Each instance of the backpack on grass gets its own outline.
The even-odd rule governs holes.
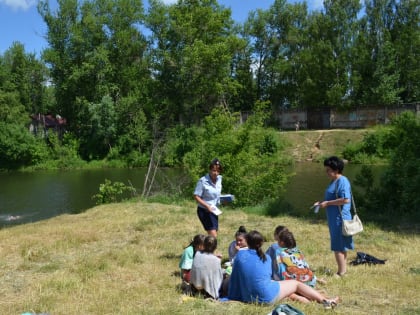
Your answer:
[[[379,259],[371,255],[367,254],[363,252],[357,252],[357,254],[356,259],[355,259],[349,263],[352,265],[367,264],[385,264],[385,262],[386,260]]]
[[[288,304],[278,304],[271,313],[267,314],[268,315],[304,315],[304,313],[296,308]]]

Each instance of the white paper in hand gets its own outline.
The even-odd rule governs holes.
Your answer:
[[[314,205],[309,208],[314,210],[314,213],[318,213],[319,211],[320,206],[319,203],[315,203]]]
[[[222,214],[222,211],[218,208],[216,206],[212,206],[211,209],[213,213],[214,214],[218,216],[218,215]]]

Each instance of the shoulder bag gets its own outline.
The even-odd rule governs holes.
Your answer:
[[[344,220],[342,216],[342,211],[341,206],[338,206],[342,220],[342,234],[345,236],[352,236],[359,233],[363,231],[363,225],[360,219],[357,214],[356,206],[354,200],[352,192],[351,194],[352,202],[352,206],[354,210],[354,215],[352,219],[350,220]],[[338,183],[337,181],[336,183],[335,190],[336,198],[338,199],[337,189]]]

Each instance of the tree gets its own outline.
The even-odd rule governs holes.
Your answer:
[[[367,39],[366,48],[368,59],[360,67],[367,67],[368,71],[364,70],[363,83],[363,90],[362,97],[365,104],[391,105],[400,102],[400,94],[402,91],[398,84],[400,76],[400,72],[396,64],[397,56],[392,35],[393,30],[395,27],[395,17],[396,1],[392,0],[366,0],[366,14],[365,35]]]
[[[112,147],[116,137],[116,118],[115,106],[110,96],[104,96],[101,102],[96,104],[92,103],[88,105],[88,117],[87,122],[89,127],[86,131],[90,134],[84,138],[90,142],[85,147],[91,147],[89,154],[96,159],[104,158]]]
[[[59,7],[56,12],[52,12],[47,1],[39,1],[38,10],[49,28],[46,37],[51,46],[43,52],[43,58],[50,64],[52,80],[56,88],[56,97],[61,114],[68,119],[69,127],[78,137],[82,137],[80,150],[83,151],[83,157],[88,158],[93,147],[87,145],[93,141],[93,134],[89,132],[89,116],[91,104],[101,104],[103,97],[107,96],[111,97],[117,114],[115,124],[117,133],[122,136],[128,132],[132,116],[143,107],[148,107],[147,88],[149,84],[150,76],[145,57],[147,49],[146,41],[140,30],[142,24],[143,12],[142,2],[138,0],[100,1],[86,1],[79,3],[73,0],[58,0]],[[124,98],[132,98],[136,98],[135,102],[124,102]],[[111,146],[111,138],[107,137],[107,145]],[[135,107],[124,107],[128,104],[135,104]],[[108,134],[108,130],[103,130],[100,134]]]
[[[165,125],[170,125],[174,122],[189,123],[198,121],[222,100],[231,79],[229,75],[230,66],[235,50],[237,39],[232,32],[233,21],[230,16],[230,10],[222,8],[215,0],[182,0],[171,6],[164,6],[158,1],[150,1],[150,7],[148,25],[152,33],[151,38],[154,49],[151,58],[153,65],[153,72],[155,80],[153,98],[157,110],[166,121]]]
[[[396,66],[399,71],[399,83],[398,85],[402,90],[399,95],[404,103],[413,102],[418,101],[420,96],[420,58],[417,56],[420,49],[420,0],[402,0],[397,3],[396,8],[395,27],[392,33],[396,55]]]
[[[46,87],[47,69],[43,63],[36,59],[35,55],[25,53],[24,47],[20,42],[15,42],[5,53],[3,57],[3,64],[4,70],[8,73],[2,86],[8,90],[17,92],[19,102],[24,108],[27,113],[35,113],[44,112],[44,95]]]
[[[301,52],[299,60],[301,65],[299,72],[299,95],[303,105],[306,107],[349,107],[351,104],[351,96],[353,88],[351,79],[354,71],[353,64],[353,50],[355,39],[358,33],[358,25],[357,16],[360,10],[360,5],[358,0],[342,0],[338,1],[324,1],[324,11],[314,12],[309,16],[309,25],[307,35],[307,48]]]
[[[307,8],[306,4],[289,4],[284,0],[276,0],[268,11],[259,10],[250,14],[245,26],[247,33],[252,39],[254,46],[253,57],[256,59],[254,64],[258,98],[261,100],[270,100],[275,110],[287,107],[296,106],[300,102],[296,99],[297,87],[297,79],[296,74],[300,66],[296,59],[299,53],[305,46],[304,36],[306,27]]]

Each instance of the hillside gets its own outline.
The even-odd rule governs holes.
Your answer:
[[[335,155],[342,156],[342,151],[347,144],[361,142],[364,136],[368,131],[367,129],[334,129],[332,130],[319,130],[287,131],[281,132],[280,137],[286,140],[287,145],[286,152],[287,155],[293,157],[294,160],[299,162],[302,161],[320,160],[329,155]]]

